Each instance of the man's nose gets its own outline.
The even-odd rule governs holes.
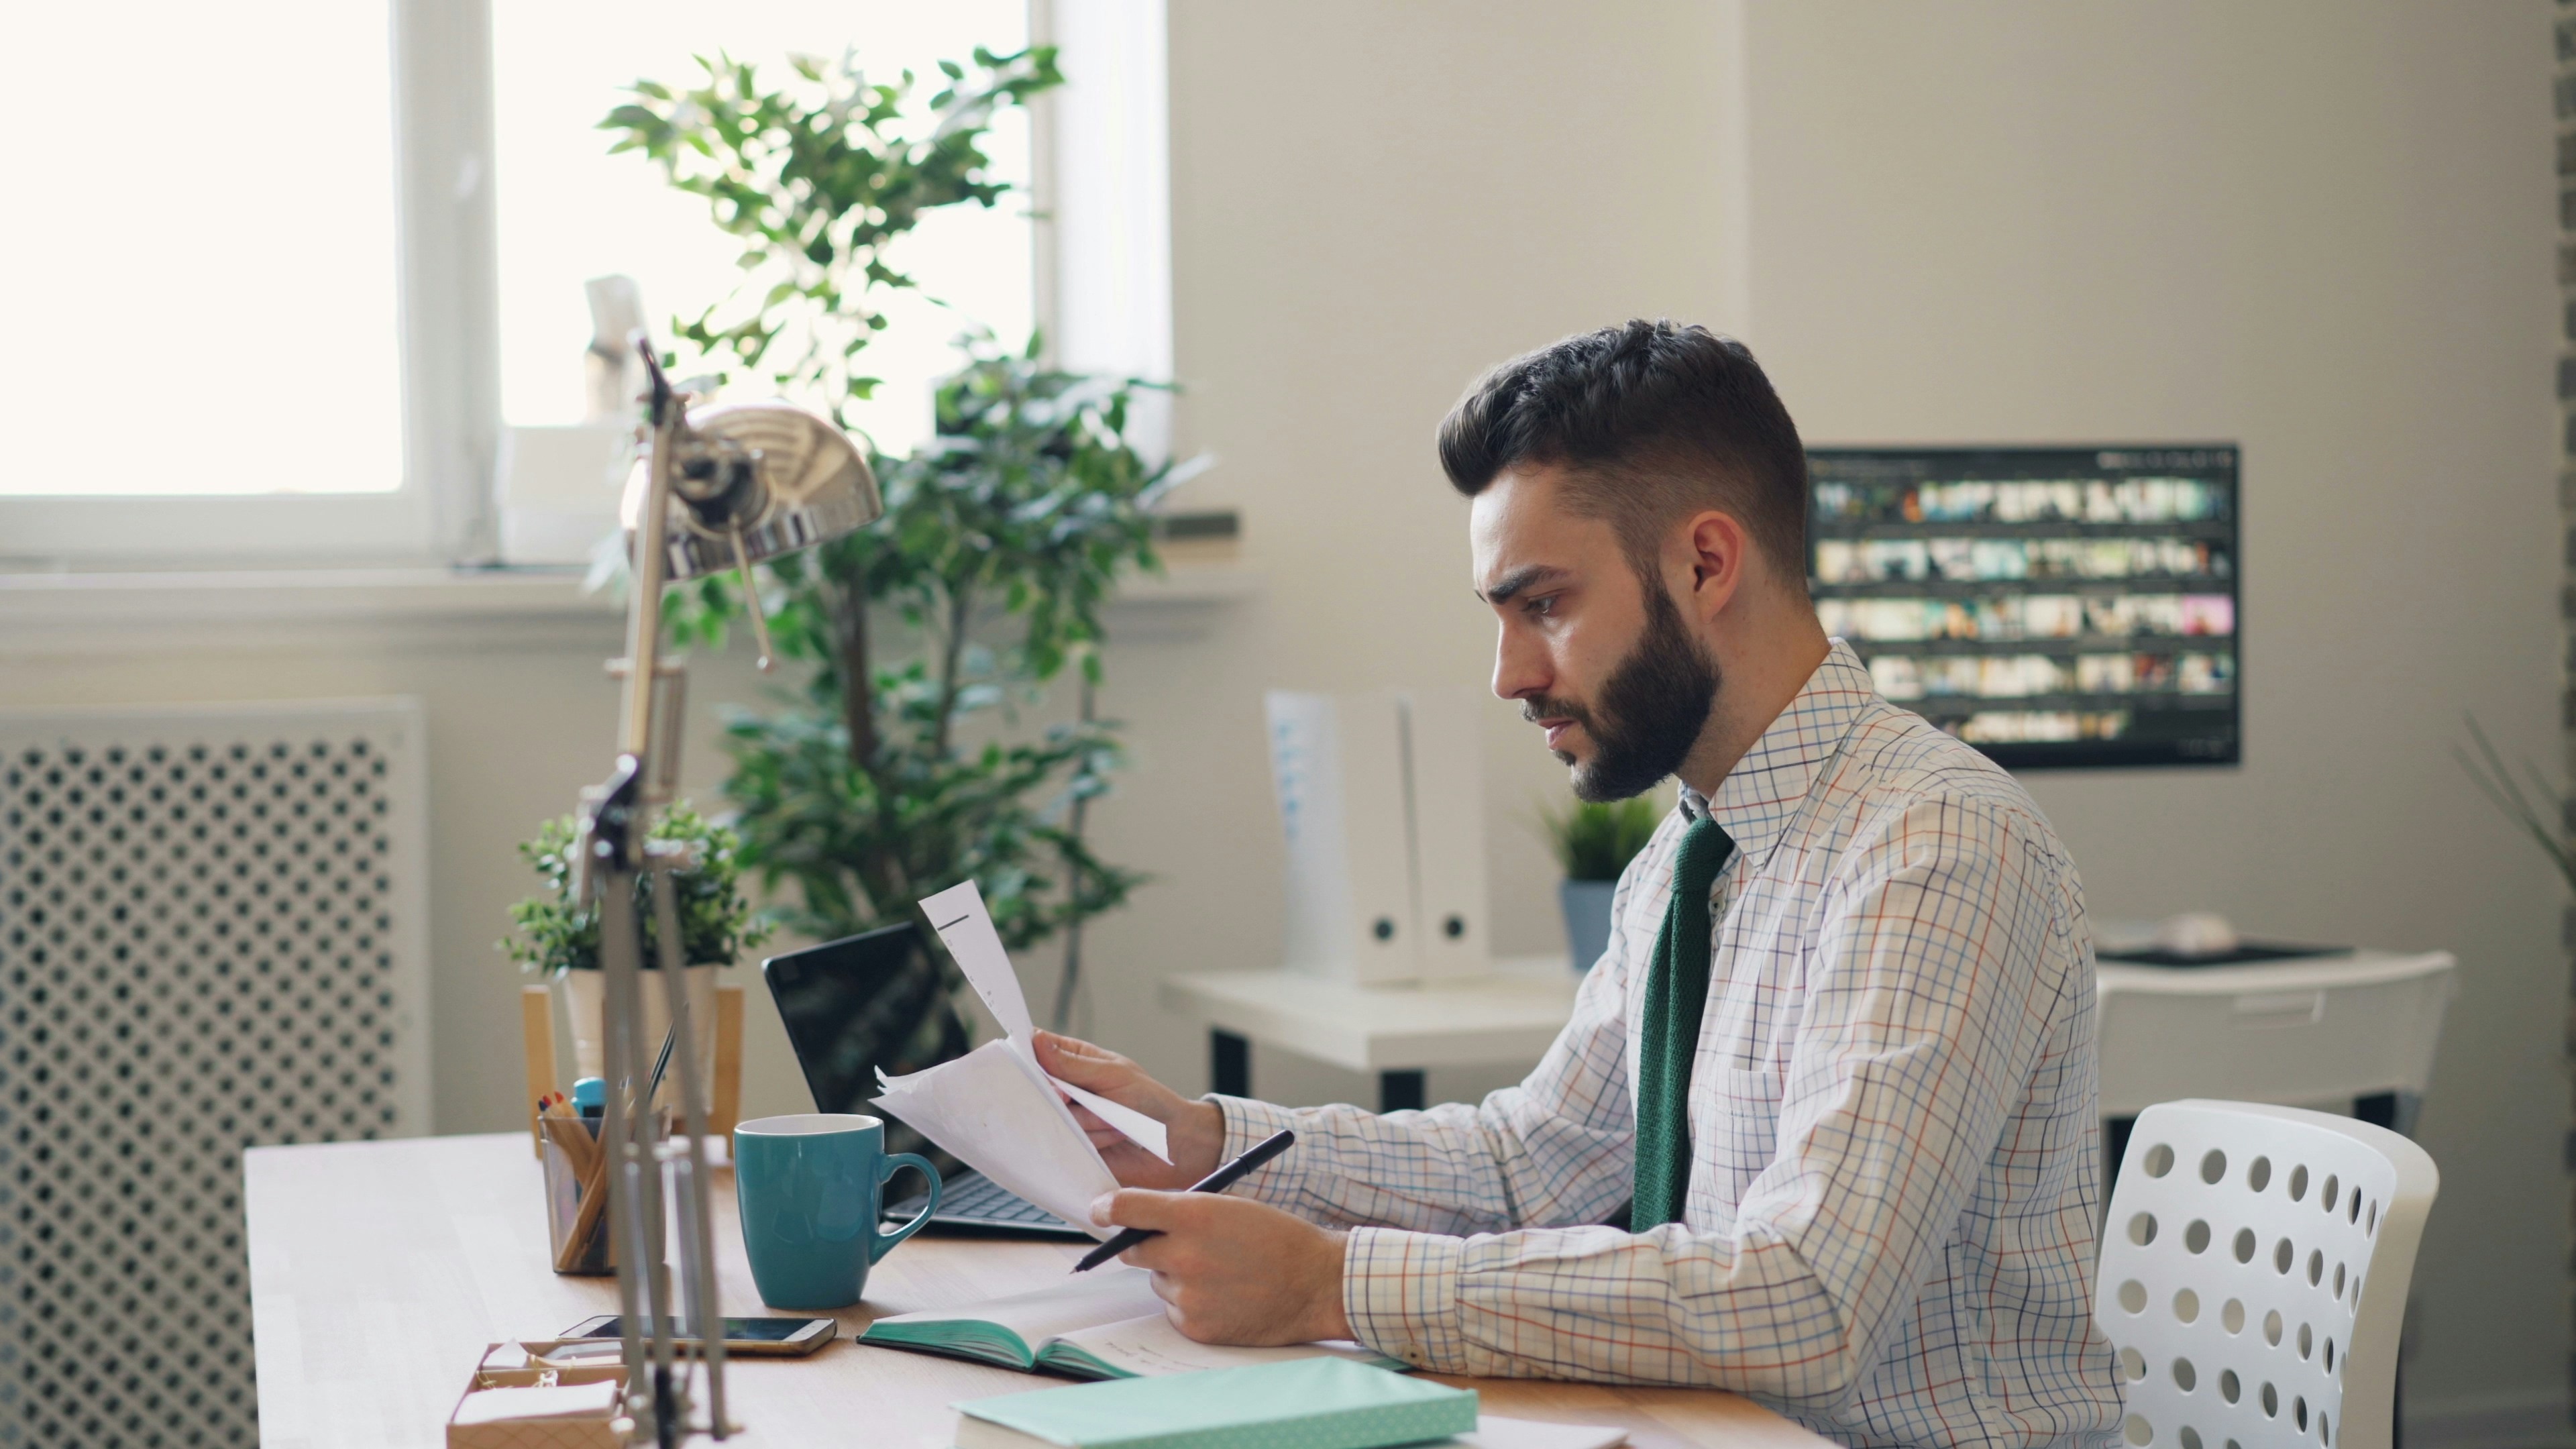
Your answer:
[[[1544,652],[1535,643],[1506,623],[1498,631],[1492,690],[1501,699],[1516,700],[1544,694],[1552,678]]]

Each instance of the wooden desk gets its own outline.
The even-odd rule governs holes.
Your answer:
[[[561,1277],[550,1272],[537,1167],[522,1132],[380,1143],[254,1148],[246,1156],[246,1201],[262,1443],[274,1449],[441,1445],[443,1422],[486,1342],[551,1335],[585,1317],[616,1311],[614,1279]],[[1058,1386],[1062,1381],[942,1357],[860,1346],[845,1340],[877,1315],[972,1302],[1036,1286],[1061,1275],[1079,1252],[1073,1244],[919,1236],[897,1249],[871,1273],[866,1303],[838,1314],[846,1338],[807,1360],[735,1360],[727,1375],[742,1444],[946,1449],[958,1400]],[[1626,1425],[1637,1449],[1818,1449],[1827,1442],[1749,1401],[1721,1392],[1444,1378],[1480,1390],[1486,1411],[1534,1419]],[[716,1237],[723,1302],[735,1315],[760,1311],[741,1246],[729,1177],[718,1177]]]

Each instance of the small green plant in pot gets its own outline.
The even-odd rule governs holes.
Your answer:
[[[1585,973],[1606,951],[1610,934],[1612,902],[1619,876],[1652,836],[1663,813],[1653,799],[1643,796],[1607,803],[1577,802],[1562,811],[1542,811],[1547,838],[1565,873],[1559,894],[1575,970]]]
[[[689,1006],[702,1068],[712,1070],[715,974],[767,940],[769,928],[757,920],[740,888],[739,841],[734,831],[709,821],[682,801],[665,810],[649,832],[651,840],[687,846],[695,862],[687,868],[647,875],[642,883],[643,963],[649,972],[660,964],[658,910],[651,895],[667,880],[675,891]],[[517,933],[499,943],[502,950],[525,969],[550,978],[570,1023],[578,1076],[602,1076],[604,1055],[599,912],[596,903],[573,899],[573,853],[579,840],[577,818],[569,815],[545,822],[518,850],[543,883],[543,889],[509,908]],[[658,977],[645,981],[646,1030],[654,1050],[669,1022],[664,988]]]

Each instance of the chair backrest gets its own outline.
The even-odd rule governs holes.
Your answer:
[[[2096,1319],[2116,1350],[2126,1403],[2121,1441],[2138,1449],[2389,1449],[2397,1340],[2422,1225],[2439,1185],[2433,1161],[2411,1141],[2383,1128],[2314,1111],[2237,1102],[2189,1100],[2151,1106],[2138,1117],[2110,1209],[2095,1297]]]

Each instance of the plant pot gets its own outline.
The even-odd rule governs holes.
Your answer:
[[[604,972],[600,970],[568,970],[556,977],[557,1000],[571,1031],[577,1077],[605,1076]],[[718,967],[710,963],[688,966],[683,975],[703,1090],[712,1092],[715,998]],[[659,970],[641,972],[645,1027],[637,1070],[648,1075],[668,1026],[667,993]],[[655,1103],[678,1109],[679,1072],[675,1064],[666,1074]]]
[[[1561,881],[1559,895],[1575,972],[1586,973],[1607,950],[1610,934],[1612,904],[1617,881]]]

